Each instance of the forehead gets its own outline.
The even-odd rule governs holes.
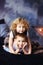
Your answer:
[[[20,23],[16,26],[24,26],[24,24],[22,23]]]

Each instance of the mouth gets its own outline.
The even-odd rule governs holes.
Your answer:
[[[21,34],[23,31],[20,31]]]

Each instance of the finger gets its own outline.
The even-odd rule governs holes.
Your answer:
[[[23,47],[24,48],[27,44],[26,42]]]

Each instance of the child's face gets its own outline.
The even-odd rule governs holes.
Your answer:
[[[25,39],[19,36],[15,39],[15,40],[18,47],[19,48],[23,48],[24,44],[26,43]]]
[[[18,33],[22,33],[25,32],[25,28],[24,24],[19,23],[17,26],[16,30]]]

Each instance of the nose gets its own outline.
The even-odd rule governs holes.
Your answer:
[[[23,29],[21,26],[21,31]]]
[[[22,41],[19,46],[21,49],[23,46]]]

